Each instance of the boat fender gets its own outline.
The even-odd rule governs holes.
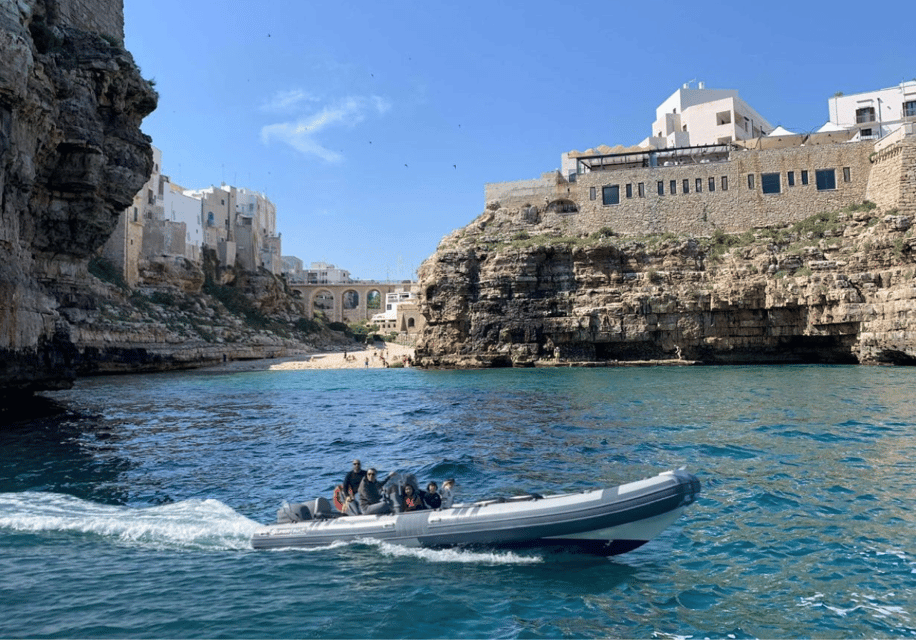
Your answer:
[[[348,498],[343,489],[342,485],[337,485],[334,491],[333,498],[333,503],[339,512],[346,513],[347,509],[346,504]]]

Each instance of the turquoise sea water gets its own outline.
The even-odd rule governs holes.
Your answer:
[[[83,380],[71,391],[52,394],[72,409],[67,415],[0,428],[0,637],[187,638],[207,637],[444,638],[639,637],[643,638],[916,637],[916,558],[913,554],[916,440],[916,380],[913,369],[799,366],[793,367],[632,368],[430,372],[411,369],[172,374]],[[631,553],[611,558],[530,553],[409,550],[382,544],[345,544],[317,550],[252,551],[247,540],[256,523],[272,521],[281,502],[330,494],[356,456],[383,471],[412,470],[421,480],[457,477],[463,500],[530,491],[550,493],[617,484],[685,465],[704,483],[701,498],[662,537]]]

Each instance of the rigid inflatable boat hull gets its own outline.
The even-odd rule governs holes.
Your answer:
[[[439,547],[470,546],[518,549],[534,547],[557,547],[603,555],[614,555],[635,549],[657,536],[680,516],[686,506],[694,502],[700,490],[699,481],[692,474],[680,470],[666,472],[654,477],[616,487],[573,494],[478,502],[435,511],[427,510],[399,514],[332,517],[324,517],[293,523],[265,525],[252,535],[252,546],[257,549],[328,546],[333,543],[372,539],[408,546]]]

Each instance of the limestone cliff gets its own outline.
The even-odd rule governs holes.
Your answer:
[[[66,22],[67,15],[54,0],[24,0],[0,3],[0,204],[0,388],[5,395],[38,389],[69,386],[73,378],[75,349],[69,323],[59,308],[73,305],[88,294],[87,258],[109,237],[120,211],[126,208],[151,171],[150,139],[139,130],[142,119],[156,107],[157,95],[115,37],[84,31]]]
[[[486,212],[467,228],[450,235],[420,269],[421,308],[428,321],[415,351],[420,366],[479,367],[664,360],[712,363],[916,363],[916,245],[910,218],[866,204],[841,211],[822,214],[792,225],[752,230],[740,235],[717,234],[708,238],[680,237],[672,234],[622,239],[606,228],[585,236],[563,237],[553,234],[530,237],[524,232],[495,229],[493,219],[521,219],[525,212]]]
[[[303,304],[286,286],[283,280],[267,272],[253,273],[219,267],[213,252],[207,251],[204,268],[182,258],[169,258],[141,263],[142,286],[129,289],[112,266],[100,258],[90,261],[91,273],[84,296],[60,303],[59,311],[67,323],[72,354],[70,360],[77,375],[145,372],[200,367],[229,360],[279,357],[316,349],[351,344],[351,339],[317,321],[304,320]]]

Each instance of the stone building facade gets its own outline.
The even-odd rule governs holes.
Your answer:
[[[567,179],[558,173],[549,173],[536,180],[486,185],[487,208],[496,215],[513,217],[517,228],[532,233],[588,234],[603,229],[630,236],[671,232],[704,236],[719,231],[736,233],[757,227],[776,226],[796,222],[821,212],[837,210],[869,199],[886,208],[905,207],[905,189],[913,189],[914,138],[905,127],[893,141],[882,141],[879,151],[873,141],[837,142],[805,135],[787,136],[778,141],[715,146],[680,149],[650,160],[651,151],[613,155],[606,164],[592,156],[590,168]]]
[[[894,133],[876,144],[874,153],[869,156],[873,164],[866,197],[884,210],[896,210],[903,215],[916,216],[916,123],[906,123]]]

